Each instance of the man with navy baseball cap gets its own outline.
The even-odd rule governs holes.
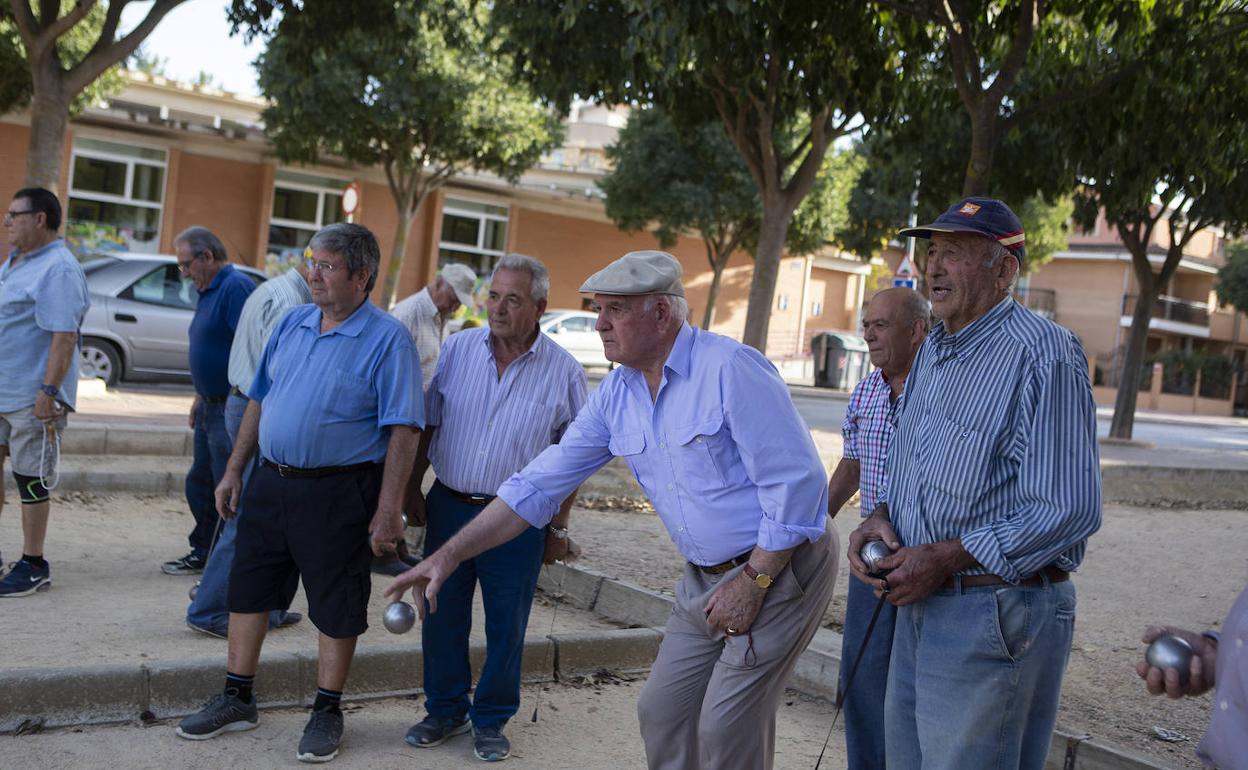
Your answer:
[[[853,573],[898,607],[885,701],[887,766],[932,770],[971,767],[1040,770],[1045,764],[1057,711],[1061,681],[1071,645],[1076,603],[1071,573],[1082,563],[1088,537],[1101,526],[1101,495],[1095,414],[1085,354],[1073,333],[1015,303],[1011,291],[1026,255],[1022,223],[1004,203],[988,197],[961,199],[929,225],[901,230],[902,235],[928,239],[926,278],[937,323],[918,352],[903,391],[887,465],[887,498],[850,537],[849,559]],[[867,540],[881,540],[897,552],[877,563],[888,575],[872,578],[857,553]]]

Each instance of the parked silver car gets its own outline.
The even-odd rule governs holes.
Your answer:
[[[604,347],[600,336],[596,330],[597,313],[568,309],[553,309],[545,312],[539,321],[539,328],[573,356],[583,367],[598,367],[613,368],[614,364],[605,357]]]
[[[98,377],[111,386],[123,378],[129,380],[189,377],[189,352],[188,331],[199,295],[190,279],[182,276],[173,256],[108,253],[81,257],[89,291],[91,305],[81,328],[81,377]],[[263,272],[244,266],[234,266],[258,284],[267,279]]]

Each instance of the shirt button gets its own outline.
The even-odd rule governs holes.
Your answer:
[[[696,438],[696,443],[700,443],[698,444],[704,443],[704,438],[700,436]]]
[[[1236,641],[1236,646],[1242,648],[1244,643],[1242,638],[1237,638]]]
[[[661,449],[665,449],[667,445],[666,446],[666,442],[659,442],[659,446]]]
[[[1220,702],[1219,706],[1222,711],[1227,711],[1229,708],[1228,701],[1224,700]]]
[[[667,485],[667,489],[670,489],[668,490],[674,489],[674,483],[669,482]]]
[[[683,533],[686,531],[684,527],[679,527],[678,530],[678,532]]]

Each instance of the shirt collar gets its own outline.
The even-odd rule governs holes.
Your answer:
[[[207,288],[199,292],[201,296],[217,289],[226,278],[235,271],[233,265],[228,262],[220,268]]]
[[[669,370],[687,380],[691,370],[692,350],[697,333],[693,327],[686,322],[682,326],[665,363],[664,368]]]
[[[962,329],[955,333],[948,333],[942,320],[933,327],[931,334],[933,342],[936,346],[950,346],[954,348],[965,348],[991,335],[1012,314],[1015,304],[1012,296],[1008,295],[996,305]]]
[[[438,319],[439,323],[443,323],[444,320],[440,311],[435,304],[429,291],[429,287],[423,287],[417,294],[416,302],[424,306],[427,311],[431,310],[434,317]]]
[[[47,244],[21,256],[22,261],[29,260],[43,255],[58,246],[65,247],[65,241],[61,238],[57,238]],[[18,249],[15,247],[9,250],[9,259],[18,256]]]
[[[518,357],[518,360],[536,352],[538,348],[543,342],[545,335],[539,328],[538,332],[534,341],[526,351]],[[487,324],[486,329],[487,333],[483,337],[483,343],[486,347],[491,360],[495,360],[492,342],[493,336]]]
[[[351,337],[359,337],[367,324],[374,307],[368,298],[344,321],[333,329],[325,333],[326,335],[339,334]],[[310,313],[300,325],[311,330],[318,335],[322,334],[320,330],[323,313],[318,306],[317,312]]]

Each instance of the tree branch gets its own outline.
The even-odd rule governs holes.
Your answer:
[[[944,28],[949,41],[950,61],[954,76],[955,87],[961,99],[968,110],[974,111],[982,99],[983,95],[980,89],[982,74],[978,64],[978,56],[968,35],[965,20],[965,10],[960,3],[957,10],[950,4],[955,0],[943,0],[938,23]]]
[[[994,80],[986,90],[986,101],[996,109],[1016,80],[1027,58],[1042,8],[1042,3],[1038,0],[1023,0],[1019,6],[1018,28],[1007,54]]]
[[[83,60],[67,72],[65,80],[66,89],[72,93],[79,93],[107,69],[132,53],[148,36],[163,17],[174,8],[187,0],[156,0],[143,21],[124,37],[110,45],[102,36]]]

